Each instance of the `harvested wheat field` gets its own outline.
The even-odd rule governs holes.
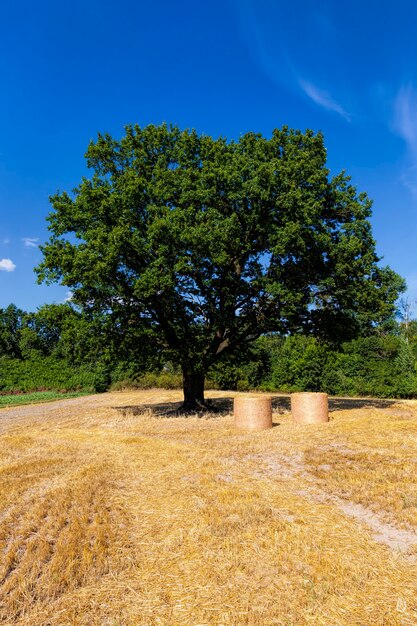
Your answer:
[[[274,429],[253,433],[235,430],[230,412],[233,393],[209,392],[218,411],[209,417],[180,417],[168,412],[180,398],[180,392],[145,392],[121,392],[0,411],[0,623],[24,625],[136,625],[192,626],[417,625],[417,403],[409,401],[335,400],[330,402],[331,422],[319,425],[292,424],[288,397],[274,397]],[[158,404],[154,414],[142,406]]]

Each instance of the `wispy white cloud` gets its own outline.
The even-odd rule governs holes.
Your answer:
[[[401,87],[397,93],[394,105],[394,129],[397,133],[406,143],[411,152],[417,157],[417,92],[411,83]]]
[[[37,242],[39,241],[38,238],[24,237],[22,240],[24,244],[25,247],[38,247],[38,246]]]
[[[401,86],[394,99],[392,126],[393,131],[403,139],[407,147],[409,164],[404,170],[400,178],[403,185],[417,198],[417,91],[411,82]]]
[[[16,266],[10,259],[5,258],[0,260],[0,271],[12,272],[15,270]]]
[[[73,292],[71,291],[67,291],[66,296],[63,302],[71,302],[73,298]]]
[[[272,39],[265,26],[263,16],[267,7],[261,3],[254,3],[253,0],[230,0],[234,6],[243,37],[250,51],[252,57],[268,78],[274,83],[281,85],[288,82],[288,71],[284,40],[279,23],[275,25],[274,32],[274,36]]]
[[[401,183],[408,189],[410,190],[413,195],[417,198],[417,163],[409,167],[401,174],[400,179]]]
[[[342,105],[335,100],[329,93],[319,88],[310,82],[300,79],[297,81],[304,93],[317,105],[329,111],[335,112],[343,117],[347,121],[351,121],[351,115],[344,109]]]
[[[278,3],[271,0],[267,2],[254,2],[254,0],[230,0],[235,9],[243,37],[251,53],[254,60],[271,81],[292,91],[295,90],[299,96],[300,90],[316,104],[326,110],[337,114],[350,122],[353,117],[345,107],[330,94],[309,81],[300,77],[308,75],[308,66],[317,69],[314,60],[308,58],[308,54],[300,54],[299,47],[295,48],[293,41],[289,36],[286,27],[286,21],[289,17],[289,12]],[[331,46],[336,50],[336,43],[332,43],[338,35],[339,29],[331,20],[328,14],[322,9],[317,10],[316,3],[312,3],[312,7],[303,14],[304,26],[308,23],[309,33],[316,31],[316,41],[320,41],[327,49]]]
[[[6,245],[10,243],[10,239],[8,238],[4,238],[6,239],[3,239],[2,243]]]

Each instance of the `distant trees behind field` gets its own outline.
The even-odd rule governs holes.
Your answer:
[[[0,311],[0,392],[47,390],[91,390],[104,391],[110,383],[105,366],[108,361],[106,357],[106,346],[100,340],[100,319],[90,320],[69,304],[55,304],[41,306],[35,314],[24,311],[12,304]]]
[[[250,357],[245,363],[231,365],[211,374],[214,385],[227,389],[248,390],[254,388],[269,391],[324,391],[333,395],[391,397],[409,398],[417,396],[417,376],[416,372],[417,350],[417,333],[408,344],[398,326],[395,331],[388,334],[379,334],[346,342],[337,347],[322,343],[314,338],[297,335],[288,337],[266,336],[258,340]]]
[[[31,313],[22,310],[12,304],[0,311],[0,393],[42,390],[79,390],[104,391],[109,388],[136,387],[182,387],[181,370],[163,360],[156,350],[152,352],[140,351],[136,342],[130,342],[128,332],[122,345],[114,339],[114,327],[110,331],[106,317],[90,317],[69,303],[46,305]],[[207,387],[245,391],[255,389],[270,391],[325,391],[334,395],[369,395],[383,397],[417,397],[417,321],[408,318],[406,323],[392,319],[389,323],[375,329],[373,334],[335,345],[323,342],[316,338],[299,335],[284,336],[272,334],[262,336],[238,358],[231,358],[208,372]]]

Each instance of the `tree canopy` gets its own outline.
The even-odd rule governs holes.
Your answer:
[[[115,340],[145,348],[149,344],[183,368],[185,409],[204,402],[204,376],[210,366],[267,332],[315,334],[333,341],[344,341],[370,329],[391,315],[399,292],[405,288],[402,279],[389,268],[380,266],[370,225],[371,203],[365,193],[358,194],[345,172],[330,178],[323,135],[284,128],[274,130],[270,139],[252,132],[233,142],[165,125],[141,127],[128,125],[120,141],[103,134],[90,144],[85,157],[93,175],[83,179],[73,193],[61,192],[51,197],[52,211],[49,216],[50,240],[42,248],[44,259],[37,269],[39,281],[60,282],[73,290],[74,301],[90,311],[108,315]]]

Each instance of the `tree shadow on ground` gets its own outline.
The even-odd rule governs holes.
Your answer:
[[[329,411],[361,409],[364,408],[372,408],[385,409],[390,407],[397,403],[399,400],[374,398],[363,398],[329,397]],[[273,397],[272,402],[273,412],[283,413],[291,410],[291,398],[289,394],[288,396]]]
[[[369,398],[340,398],[337,397],[333,398],[329,398],[329,409],[330,411],[359,409],[366,408],[386,409],[398,403],[398,400],[391,399]]]
[[[150,415],[161,418],[165,417],[198,416],[208,418],[214,418],[227,415],[233,412],[233,397],[221,397],[207,400],[207,410],[193,411],[187,414],[181,411],[182,402],[171,402],[152,404],[147,404],[120,406],[112,407],[124,415]],[[383,399],[375,398],[329,398],[329,411],[350,410],[368,408],[386,409],[396,404],[398,400]],[[272,403],[273,413],[283,414],[291,411],[291,403],[290,396],[284,396],[272,397]]]
[[[207,400],[206,409],[187,412],[181,412],[182,402],[171,402],[152,404],[146,404],[112,407],[120,412],[124,415],[151,415],[155,417],[177,417],[196,416],[208,418],[215,418],[230,414],[233,410],[233,398],[229,397],[222,397]]]

